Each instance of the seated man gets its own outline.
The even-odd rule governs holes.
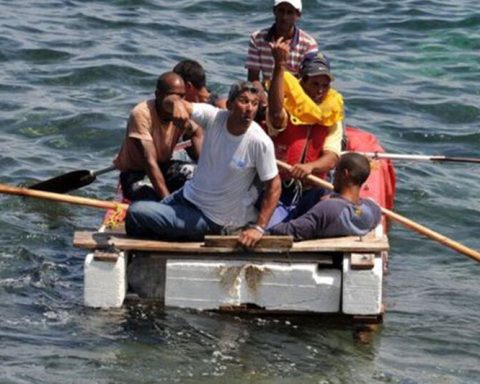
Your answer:
[[[205,234],[218,234],[241,230],[239,237],[239,244],[246,247],[253,247],[263,236],[264,230],[277,203],[281,189],[272,141],[253,120],[258,107],[259,90],[252,83],[243,82],[232,85],[227,102],[228,110],[222,110],[207,104],[190,103],[173,94],[163,100],[163,106],[172,116],[174,121],[184,122],[191,118],[205,129],[204,143],[197,169],[192,179],[187,182],[183,188],[161,202],[140,201],[131,205],[127,212],[126,221],[126,231],[130,236],[147,237],[172,240],[201,240]],[[254,182],[257,177],[265,184],[265,195],[259,213],[255,209],[254,204],[258,196],[254,193]]]
[[[302,180],[311,173],[324,178],[328,172],[334,168],[340,154],[343,131],[343,101],[341,95],[330,87],[333,76],[325,59],[321,54],[310,60],[304,61],[300,70],[301,77],[300,81],[285,70],[289,52],[289,44],[282,38],[271,44],[275,64],[268,99],[267,129],[274,143],[277,158],[292,165],[292,171],[282,173],[283,186],[281,199],[282,205],[276,212],[269,226],[302,214],[317,202],[323,191],[318,188],[314,188]]]
[[[165,97],[173,94],[183,98],[185,94],[185,85],[183,79],[178,75],[172,72],[167,72],[158,77],[156,87],[155,98],[137,104],[131,111],[127,126],[126,136],[119,152],[113,163],[121,172],[120,179],[123,195],[131,201],[143,199],[152,200],[160,200],[170,195],[170,193],[182,186],[186,179],[190,178],[194,170],[187,168],[194,166],[183,162],[172,162],[171,159],[175,146],[182,135],[188,134],[197,150],[200,150],[202,135],[201,130],[191,124],[183,125],[174,122],[170,113],[165,110],[162,103]],[[149,180],[144,180],[147,174]]]
[[[357,235],[361,236],[365,235],[379,224],[381,217],[381,209],[373,200],[360,198],[359,194],[362,185],[367,179],[370,173],[370,165],[368,159],[362,155],[355,153],[347,153],[340,158],[335,171],[334,192],[319,202],[303,215],[290,221],[278,224],[270,229],[269,233],[275,235],[292,235],[295,241],[299,241],[320,238],[347,236]]]
[[[182,77],[185,83],[186,94],[185,95],[185,100],[190,102],[207,103],[222,108],[226,108],[226,100],[220,97],[215,93],[209,91],[206,85],[206,76],[205,71],[201,64],[194,60],[188,59],[184,59],[177,63],[173,69],[173,71]]]

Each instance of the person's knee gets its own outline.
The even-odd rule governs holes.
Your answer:
[[[148,233],[149,228],[148,224],[150,213],[153,211],[148,207],[152,204],[149,202],[139,201],[131,204],[127,211],[125,221],[125,225],[126,233],[131,236],[142,236]]]

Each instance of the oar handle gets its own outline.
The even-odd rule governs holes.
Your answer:
[[[106,201],[69,195],[30,189],[26,188],[15,187],[3,184],[0,184],[0,193],[37,198],[79,205],[93,207],[91,208],[110,209],[128,209],[128,204]]]
[[[373,152],[351,151],[345,151],[344,153],[353,152],[361,154],[369,158],[374,159],[398,160],[417,161],[447,162],[477,163],[480,163],[480,158],[466,157],[449,157],[441,155],[433,156],[423,155],[401,154],[390,153],[380,152]]]
[[[442,244],[477,261],[480,262],[480,252],[465,246],[460,243],[430,229],[418,223],[396,213],[385,208],[380,207],[383,214],[403,225],[408,228],[414,230],[423,235]]]
[[[92,171],[91,174],[92,176],[96,177],[96,176],[104,174],[112,171],[117,169],[114,164],[110,166],[96,171]]]
[[[447,237],[436,232],[398,214],[385,208],[381,207],[381,212],[388,217],[398,222],[408,228],[414,230],[419,233],[448,247],[473,259],[480,262],[480,252],[465,246]],[[307,179],[311,182],[319,186],[332,190],[334,185],[313,175],[308,175]],[[277,163],[279,167],[285,170],[290,171],[292,167],[288,164],[277,159]]]

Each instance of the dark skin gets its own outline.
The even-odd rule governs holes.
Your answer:
[[[143,155],[145,162],[145,170],[158,196],[162,199],[170,195],[170,192],[167,187],[164,176],[158,164],[159,161],[166,161],[171,157],[172,151],[169,153],[158,154],[152,141],[134,139],[134,143]],[[166,85],[166,91],[162,92],[156,89],[155,96],[155,100],[156,112],[162,124],[169,125],[172,121],[172,116],[163,107],[162,103],[164,98],[170,95],[175,95],[181,98],[185,97],[185,86],[181,77],[171,72],[165,79]],[[191,138],[194,149],[199,151],[203,137],[201,129],[193,131],[193,128],[185,123],[180,125],[176,124],[179,129],[185,129]]]
[[[285,121],[288,117],[283,107],[284,93],[285,95],[283,81],[289,50],[289,42],[282,37],[270,44],[275,63],[269,95],[268,102],[268,112],[270,121],[275,129],[280,129],[284,126]],[[336,164],[338,160],[337,154],[325,150],[321,157],[314,161],[306,163],[298,163],[293,165],[290,171],[291,178],[303,179],[314,172],[326,172],[332,169]],[[328,76],[320,75],[321,76],[303,77],[300,84],[307,95],[318,104],[324,100],[330,87],[330,80]]]
[[[227,130],[233,135],[239,136],[245,133],[250,126],[257,112],[259,100],[258,94],[245,91],[239,95],[231,102],[227,102],[227,106],[230,112],[227,121]],[[265,194],[256,223],[260,227],[265,228],[269,221],[278,202],[281,191],[281,183],[278,175],[272,179],[265,181]],[[177,96],[173,95],[164,99],[163,104],[165,109],[171,113],[173,121],[185,122],[189,120],[192,112],[192,104]],[[253,228],[248,228],[241,231],[238,237],[238,242],[240,246],[247,248],[253,248],[263,236],[262,232]]]

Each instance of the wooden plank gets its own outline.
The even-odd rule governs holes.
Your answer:
[[[108,233],[77,231],[74,236],[74,246],[89,249],[103,249],[112,248],[122,250],[128,250],[147,251],[159,253],[165,252],[170,253],[211,254],[211,253],[228,254],[228,253],[235,254],[243,253],[248,251],[242,249],[229,247],[205,247],[203,242],[171,242],[152,240],[130,238],[125,235]],[[387,239],[370,239],[355,237],[342,237],[344,238],[324,239],[320,239],[294,243],[292,248],[256,248],[254,253],[286,253],[290,254],[294,253],[323,252],[367,252],[374,253],[386,250],[389,248]]]
[[[118,260],[119,254],[118,252],[112,252],[101,250],[95,250],[94,255],[94,259],[98,261],[102,261],[115,263]]]
[[[352,270],[363,270],[372,269],[374,268],[375,258],[375,254],[369,253],[351,253],[350,263]]]
[[[257,242],[256,248],[271,248],[275,249],[282,248],[291,248],[293,245],[293,236],[273,236],[267,235],[262,237],[258,243]],[[209,235],[204,237],[204,247],[237,248],[238,236],[217,236]]]

